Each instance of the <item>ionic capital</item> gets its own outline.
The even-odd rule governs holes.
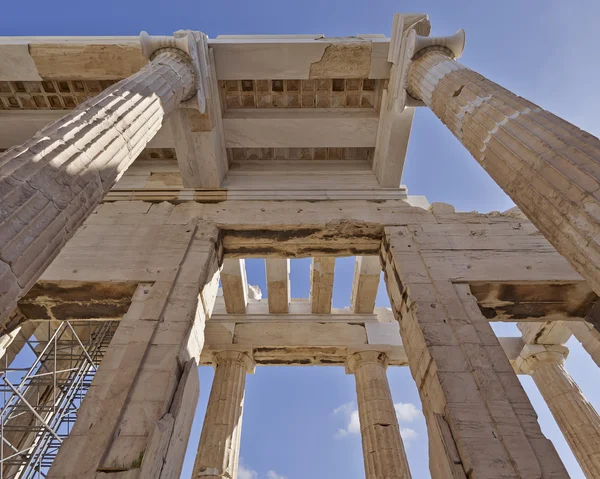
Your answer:
[[[539,367],[550,364],[555,365],[562,365],[568,354],[568,348],[560,345],[548,345],[526,344],[515,362],[516,366],[522,373],[532,375]]]
[[[195,87],[182,101],[180,107],[194,108],[198,109],[201,113],[205,113],[206,109],[206,78],[208,70],[207,55],[208,57],[208,49],[207,36],[201,32],[186,30],[179,30],[172,36],[151,36],[143,30],[140,34],[140,40],[142,52],[149,60],[154,60],[161,52],[172,51],[176,51],[180,53],[183,61],[189,64],[193,71]]]
[[[429,37],[430,25],[427,15],[405,14],[395,14],[394,21],[388,56],[388,61],[393,65],[387,94],[385,98],[386,109],[401,112],[407,107],[425,106],[423,99],[411,93],[408,89],[408,73],[413,60],[429,49],[440,50],[452,60],[458,58],[462,55],[465,44],[465,33],[462,29],[457,31],[455,35],[444,37]]]
[[[227,350],[216,353],[213,358],[213,363],[215,367],[227,363],[238,363],[243,366],[247,373],[254,373],[256,362],[247,354],[245,352],[232,350]]]
[[[388,363],[388,356],[385,352],[373,350],[368,350],[364,351],[360,351],[353,354],[347,359],[346,366],[346,371],[353,374],[361,367],[368,364],[376,364],[381,366],[386,370]]]

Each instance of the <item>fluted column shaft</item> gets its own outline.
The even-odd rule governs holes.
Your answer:
[[[564,359],[568,351],[564,346],[527,346],[521,356],[522,360],[520,366],[522,371],[531,375],[577,460],[588,479],[595,479],[600,478],[600,417],[584,396],[564,367]]]
[[[590,324],[585,322],[576,322],[567,322],[568,327],[595,363],[600,367],[600,332]]]
[[[166,48],[159,51],[151,62],[136,74],[115,84],[59,120],[43,129],[27,142],[0,155],[0,321],[4,319],[16,305],[18,299],[28,291],[65,244],[161,127],[164,116],[173,110],[181,101],[194,92],[194,71],[189,58],[178,49]]]
[[[246,373],[254,367],[254,363],[245,353],[234,351],[225,351],[215,355],[215,362],[216,368],[193,471],[192,478],[215,479],[235,479],[237,475],[240,445]]]
[[[411,64],[408,75],[407,90],[412,96],[421,100],[435,113],[550,242],[589,283],[596,293],[600,293],[600,140],[549,112],[501,87],[452,59],[449,51],[439,47],[432,47],[419,52]]]
[[[359,417],[365,468],[365,478],[370,479],[407,479],[411,477],[398,422],[386,374],[387,360],[385,353],[373,351],[366,351],[353,354],[348,361],[348,367],[355,375]]]

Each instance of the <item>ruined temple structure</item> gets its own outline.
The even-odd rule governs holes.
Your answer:
[[[236,478],[246,374],[271,366],[342,366],[355,377],[367,479],[411,478],[388,386],[385,368],[408,366],[418,388],[427,425],[431,474],[434,479],[565,478],[569,476],[552,444],[544,435],[516,374],[531,375],[587,477],[600,479],[600,418],[564,368],[565,343],[573,334],[600,365],[600,313],[595,304],[600,293],[600,140],[459,63],[465,33],[433,38],[426,14],[396,14],[391,34],[328,38],[321,35],[222,36],[212,39],[197,31],[179,31],[170,36],[0,38],[0,256],[1,466],[2,478],[24,477],[121,479],[179,478],[199,391],[197,364],[214,365],[216,371],[194,468],[193,478]],[[504,213],[459,213],[450,205],[410,196],[400,183],[415,109],[429,107],[518,206]],[[357,256],[350,309],[331,308],[335,257]],[[310,299],[290,298],[289,258],[312,257]],[[244,258],[266,258],[268,300],[249,294]],[[498,338],[491,329],[490,321],[517,321],[522,337]],[[373,307],[382,270],[392,310]],[[27,366],[11,367],[15,356],[31,358]]]

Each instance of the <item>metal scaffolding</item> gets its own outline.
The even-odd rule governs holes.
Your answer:
[[[0,455],[0,479],[25,478],[45,478],[63,440],[68,436],[75,421],[79,408],[118,325],[118,321],[46,321],[39,324],[30,337],[22,336],[23,348],[8,367],[0,367],[0,436],[1,440]]]

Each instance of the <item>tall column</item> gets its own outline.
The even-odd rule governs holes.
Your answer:
[[[564,360],[569,351],[566,347],[558,345],[526,345],[517,361],[517,366],[525,373],[531,375],[554,417],[566,440],[588,479],[600,479],[600,416],[586,399],[579,388],[564,367]]]
[[[578,322],[570,321],[566,323],[571,331],[591,357],[594,362],[600,367],[600,331],[590,324],[586,322]]]
[[[246,353],[235,351],[224,351],[215,355],[215,374],[205,417],[192,476],[194,478],[219,479],[223,478],[235,479],[237,475],[241,433],[246,373],[252,371],[254,367],[254,362]]]
[[[411,476],[400,432],[386,373],[388,359],[385,353],[374,351],[364,351],[353,354],[348,361],[348,368],[355,376],[360,426],[365,468],[365,478],[370,479],[409,479]]]
[[[151,62],[136,74],[115,84],[56,122],[43,129],[27,142],[0,155],[0,322],[16,307],[17,300],[32,286],[70,238],[161,127],[164,116],[174,110],[179,103],[195,93],[195,74],[191,58],[181,50],[174,48],[163,48],[156,51]]]
[[[127,312],[123,317],[78,412],[76,421],[60,448],[47,476],[53,479],[74,479],[96,477],[120,479],[151,478],[176,479],[180,476],[199,391],[197,364],[204,342],[204,326],[213,309],[219,282],[219,265],[222,261],[217,228],[204,223],[197,226],[189,223],[182,225],[170,224],[151,229],[151,234],[163,242],[167,237],[171,242],[169,262],[177,267],[165,267],[145,277],[153,283],[139,283]],[[165,251],[155,247],[161,255]]]
[[[589,283],[596,293],[600,293],[600,195],[598,191],[600,176],[600,140],[534,104],[514,94],[455,61],[449,49],[441,46],[434,46],[418,51],[410,64],[406,89],[411,96],[422,101],[434,112],[550,242]]]

